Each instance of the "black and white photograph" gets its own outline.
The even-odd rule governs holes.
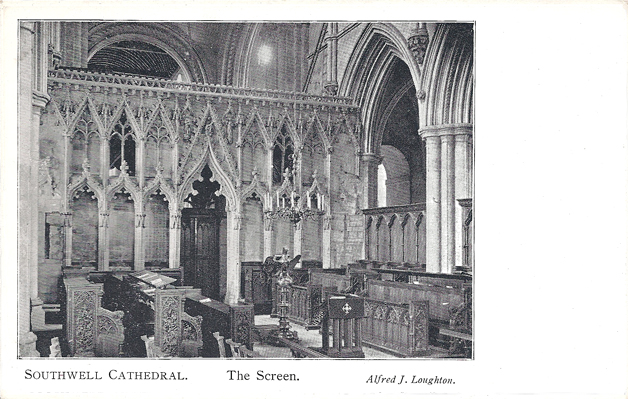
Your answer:
[[[13,2],[3,9],[3,55],[1,143],[2,163],[1,346],[1,398],[161,397],[392,397],[446,395],[453,397],[511,397],[519,395],[620,398],[628,391],[627,330],[627,120],[628,54],[620,44],[628,40],[628,19],[611,13],[623,7],[611,0],[594,5],[541,7],[538,14],[533,4],[441,6],[392,2],[312,4],[288,13],[288,2],[242,2],[242,9],[218,2],[159,3],[163,8],[140,2],[73,2],[75,10],[44,2]]]
[[[473,348],[473,200],[474,26],[472,22],[200,22],[48,21],[20,21],[20,64],[20,80],[26,95],[38,94],[34,104],[19,110],[32,121],[20,127],[31,154],[39,154],[37,175],[24,175],[20,217],[25,257],[20,264],[20,299],[31,305],[20,309],[20,356],[66,357],[343,358],[472,358]]]

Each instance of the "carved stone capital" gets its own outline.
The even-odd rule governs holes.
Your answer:
[[[170,214],[170,228],[173,229],[180,229],[181,227],[181,213],[178,211]]]
[[[328,214],[329,215],[325,215],[323,219],[323,229],[326,230],[330,230],[331,228],[331,222],[333,218],[333,216]]]
[[[40,112],[43,110],[50,100],[50,96],[47,94],[43,92],[37,91],[33,91],[32,96],[32,103],[35,112]]]
[[[243,216],[239,213],[234,213],[233,218],[233,226],[234,230],[240,230],[241,228],[241,222],[243,218]]]
[[[146,215],[144,214],[136,214],[136,227],[143,228],[145,227],[145,221]]]
[[[423,64],[424,59],[429,42],[429,36],[426,27],[425,23],[418,23],[417,28],[413,35],[407,39],[408,48],[412,53],[415,59],[419,65]]]
[[[362,153],[361,156],[362,161],[366,163],[374,163],[374,164],[378,165],[382,162],[382,157],[374,153]]]
[[[273,229],[273,221],[271,217],[267,214],[265,214],[264,217],[264,230],[267,231],[272,231]]]
[[[109,214],[107,213],[100,213],[100,227],[108,228],[108,222]]]
[[[453,124],[433,125],[424,127],[419,130],[419,135],[425,140],[431,137],[437,137],[451,135],[453,136],[458,135],[473,135],[473,124],[467,123],[461,123],[459,124]]]
[[[339,84],[335,81],[326,81],[324,84],[324,94],[330,96],[336,96],[338,93]]]

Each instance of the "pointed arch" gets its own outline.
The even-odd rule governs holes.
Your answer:
[[[216,155],[210,140],[208,140],[203,152],[196,165],[192,168],[191,172],[184,178],[177,194],[177,203],[182,207],[185,198],[192,192],[192,185],[194,181],[198,180],[205,165],[209,166],[213,174],[211,181],[217,181],[221,186],[220,192],[215,193],[218,195],[223,194],[227,201],[227,210],[239,211],[239,198],[234,184],[217,160]]]
[[[89,172],[84,171],[79,180],[69,185],[67,193],[67,204],[71,203],[72,199],[77,193],[77,192],[85,187],[88,187],[90,191],[94,193],[99,203],[103,202],[105,199],[105,194],[103,189],[101,185],[93,178]]]
[[[472,97],[473,89],[474,29],[473,23],[448,24],[442,23],[437,26],[435,33],[427,50],[425,68],[420,85],[422,91],[426,93],[425,106],[425,118],[421,122],[421,127],[448,124],[473,123],[473,101]]]
[[[260,181],[258,174],[254,169],[253,178],[250,184],[241,192],[240,197],[240,202],[244,202],[253,194],[257,194],[261,201],[264,207],[264,209],[268,209],[270,207],[269,200],[269,191],[266,186],[265,183]]]
[[[367,25],[360,36],[354,50],[351,55],[339,89],[340,95],[353,97],[360,106],[364,133],[363,150],[368,153],[375,152],[376,144],[374,140],[375,128],[377,123],[376,112],[379,101],[379,94],[384,86],[395,63],[399,61],[403,62],[407,65],[415,87],[419,87],[421,73],[418,64],[408,48],[406,40],[402,33],[393,25],[389,23],[374,23]]]
[[[274,137],[273,142],[281,131],[281,129],[285,126],[287,131],[291,138],[295,146],[295,148],[299,148],[301,145],[301,139],[298,134],[295,125],[286,109],[284,109],[279,115],[277,122],[277,127]]]
[[[151,180],[145,187],[143,191],[143,198],[144,202],[148,200],[149,197],[159,191],[163,193],[170,205],[177,200],[176,196],[175,191],[169,183],[165,179],[162,174],[158,172],[154,179]]]
[[[131,198],[136,205],[142,204],[142,193],[138,186],[130,179],[128,174],[124,170],[118,177],[108,188],[106,194],[106,201],[110,202],[117,192],[124,188],[131,196]]]
[[[260,115],[257,106],[254,106],[249,113],[246,120],[246,124],[243,130],[241,141],[243,142],[247,141],[247,137],[253,128],[257,127],[258,131],[263,139],[265,148],[270,148],[273,144],[272,140]]]

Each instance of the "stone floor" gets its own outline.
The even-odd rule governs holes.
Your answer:
[[[283,347],[278,347],[262,343],[259,334],[254,334],[254,350],[259,353],[264,357],[269,358],[292,358],[290,349]],[[318,330],[308,330],[291,322],[291,329],[297,333],[300,340],[301,345],[305,346],[318,348],[322,347],[322,337]],[[255,324],[258,331],[262,334],[273,326],[278,326],[278,318],[272,318],[268,315],[255,315]],[[367,347],[362,347],[366,358],[395,358],[395,356]]]

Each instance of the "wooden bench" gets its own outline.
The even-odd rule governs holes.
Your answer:
[[[470,358],[472,354],[473,335],[460,331],[450,329],[446,328],[439,328],[439,334],[453,338],[452,339],[450,344],[449,353],[451,355],[455,355],[462,354],[466,357]]]

